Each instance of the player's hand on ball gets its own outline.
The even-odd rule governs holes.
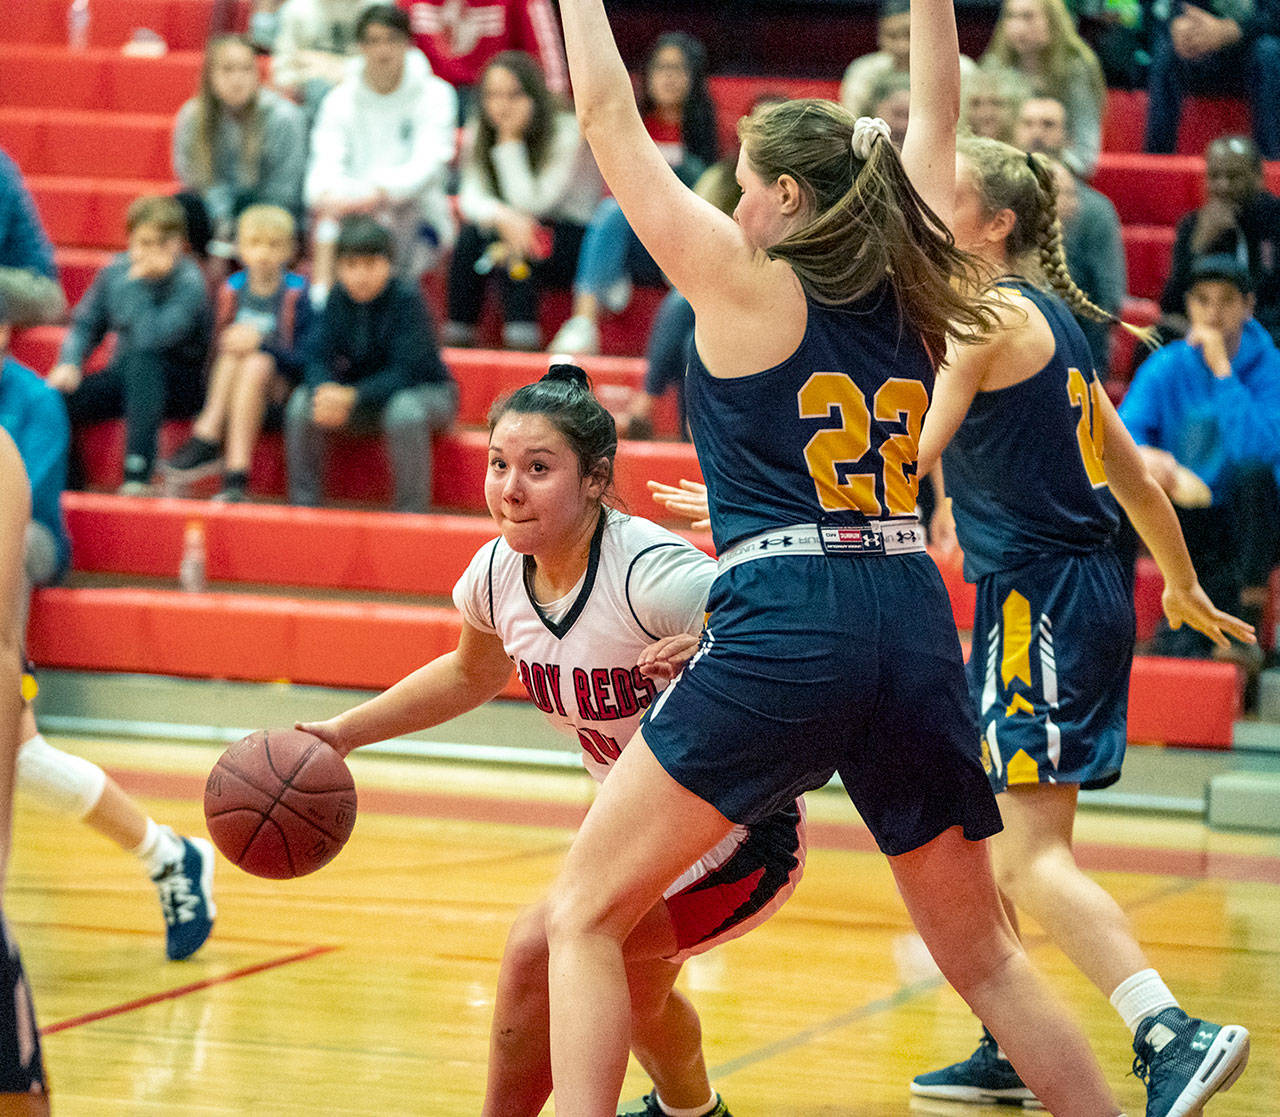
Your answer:
[[[339,718],[335,717],[322,722],[308,723],[296,722],[294,728],[313,735],[324,741],[345,758],[352,751],[354,746],[344,742],[343,735],[339,723]]]
[[[1247,644],[1257,643],[1254,627],[1241,619],[1217,609],[1197,581],[1188,588],[1166,586],[1162,595],[1162,607],[1171,627],[1176,629],[1185,623],[1208,637],[1219,647],[1229,647],[1227,635]]]
[[[663,638],[645,648],[640,654],[637,661],[638,668],[644,676],[655,679],[670,680],[676,677],[697,649],[699,637],[684,633]]]
[[[646,483],[656,502],[675,515],[689,519],[694,529],[708,529],[710,525],[706,486],[702,483],[681,479],[678,487],[651,480]]]

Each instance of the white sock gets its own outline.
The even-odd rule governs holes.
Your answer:
[[[710,1099],[702,1105],[689,1108],[674,1108],[663,1102],[655,1087],[654,1093],[659,1109],[669,1117],[704,1117],[715,1109],[719,1101],[719,1095],[713,1090]]]
[[[146,824],[146,830],[142,840],[132,853],[145,863],[149,872],[153,877],[160,873],[166,866],[181,859],[183,852],[183,846],[181,842],[170,828],[157,825],[152,819],[148,818]]]
[[[1155,969],[1148,968],[1133,975],[1117,986],[1109,998],[1110,1002],[1135,1036],[1139,1025],[1143,1020],[1167,1008],[1179,1008],[1178,1003]]]

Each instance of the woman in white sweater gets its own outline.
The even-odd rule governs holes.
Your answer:
[[[602,182],[572,113],[563,110],[549,90],[536,60],[524,51],[507,51],[494,56],[481,75],[476,112],[470,124],[468,150],[462,169],[459,202],[462,221],[450,271],[446,344],[472,345],[488,279],[496,281],[503,309],[503,345],[509,348],[537,350],[542,346],[536,307],[539,288],[571,283],[584,231],[601,196]]]

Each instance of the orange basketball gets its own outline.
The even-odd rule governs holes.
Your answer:
[[[356,820],[357,798],[353,778],[341,755],[317,736],[294,729],[259,730],[227,749],[217,761],[207,781],[204,802],[207,825],[215,845],[229,860],[252,875],[272,879],[285,879],[313,873],[334,858],[349,838]]]

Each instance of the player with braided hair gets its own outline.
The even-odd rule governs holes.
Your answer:
[[[1134,1033],[1135,1071],[1148,1085],[1147,1117],[1177,1117],[1194,1112],[1241,1073],[1249,1055],[1248,1031],[1187,1017],[1144,954],[1121,908],[1073,860],[1072,833],[1079,789],[1107,786],[1118,779],[1125,748],[1127,690],[1134,640],[1133,604],[1111,540],[1119,519],[1105,491],[1109,488],[1146,542],[1165,577],[1163,607],[1172,627],[1186,623],[1225,645],[1225,634],[1252,641],[1252,627],[1216,609],[1199,585],[1171,504],[1151,475],[1098,380],[1085,337],[1067,308],[1112,318],[1085,298],[1066,270],[1056,209],[1056,187],[1047,162],[994,140],[965,140],[959,146],[953,228],[958,246],[979,256],[1003,302],[1004,330],[950,352],[920,439],[920,469],[929,470],[942,458],[950,501],[943,500],[936,522],[944,537],[950,525],[964,550],[965,576],[979,587],[969,679],[983,734],[983,757],[1006,827],[991,840],[994,869],[1009,909],[1027,910],[1114,1006]],[[1034,1098],[985,1028],[981,1045],[967,1061],[915,1078],[910,1089],[917,1095],[978,1102],[1033,1102]]]

